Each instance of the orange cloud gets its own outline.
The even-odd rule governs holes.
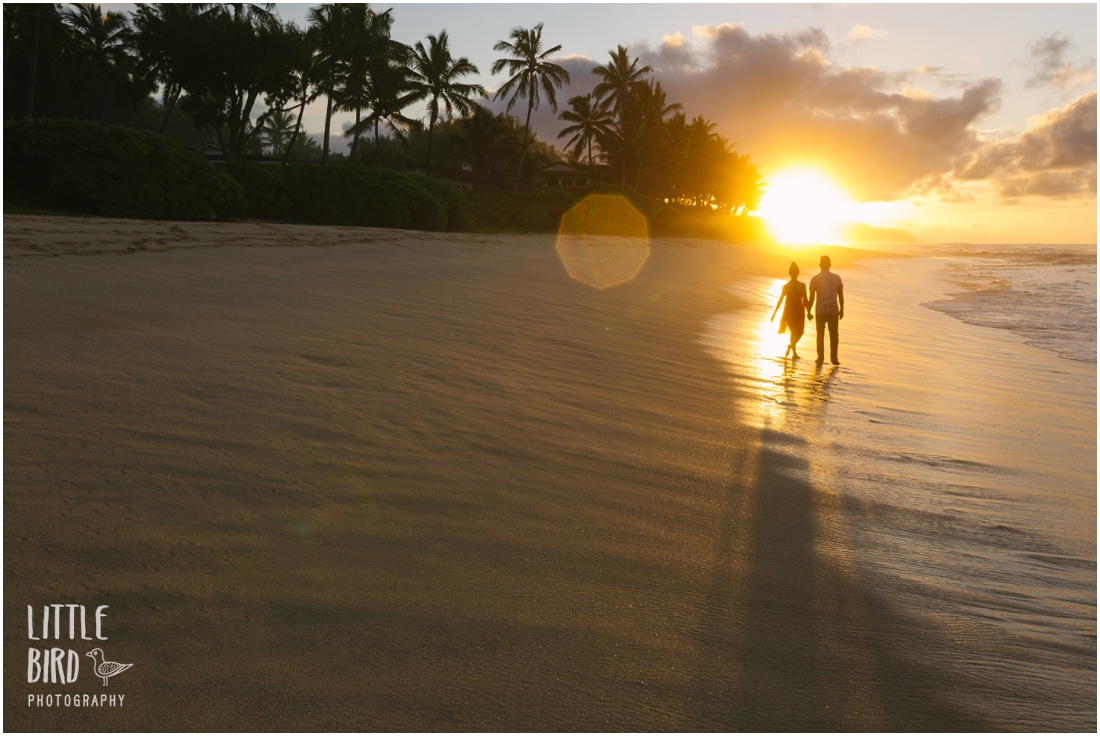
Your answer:
[[[890,33],[883,29],[876,29],[865,25],[859,24],[852,28],[845,37],[845,40],[852,41],[862,41],[889,37]]]
[[[981,121],[1001,105],[1002,83],[996,78],[976,79],[931,66],[895,71],[835,64],[830,41],[822,29],[813,28],[781,34],[752,34],[740,23],[715,26],[694,26],[690,40],[677,33],[666,37],[657,49],[638,43],[629,50],[652,68],[672,101],[680,102],[689,116],[700,115],[715,122],[718,130],[759,165],[764,175],[790,164],[813,165],[832,174],[857,201],[888,201],[918,194],[957,199],[956,185],[985,182],[1004,196],[1095,196],[1095,92],[1035,123],[1025,135],[991,140],[981,131]],[[561,59],[574,81],[558,98],[589,92],[596,82],[590,70],[607,59]],[[541,139],[553,141],[562,125],[550,109],[537,109],[533,123]],[[1041,58],[1064,62],[1069,57],[1057,38]],[[948,94],[929,89],[952,89]]]
[[[743,24],[739,23],[734,23],[726,22],[717,26],[707,25],[693,25],[691,28],[693,35],[700,38],[714,38],[720,33],[726,30],[743,28]]]
[[[674,34],[670,35],[667,34],[663,36],[662,41],[663,45],[678,47],[683,46],[686,42],[683,36],[679,31]]]
[[[870,68],[841,67],[831,63],[831,44],[823,30],[811,28],[797,33],[752,35],[742,26],[728,25],[708,28],[700,48],[679,52],[675,61],[661,50],[640,49],[642,61],[652,66],[672,98],[682,103],[685,109],[718,122],[719,130],[768,171],[793,162],[812,163],[840,178],[858,200],[887,200],[936,185],[951,172],[958,158],[965,158],[980,145],[972,124],[1000,106],[1001,84],[996,80],[978,80],[963,84],[957,98],[914,93],[906,82],[917,76],[914,72],[889,73]]]
[[[1026,132],[1016,138],[988,143],[978,150],[957,173],[957,178],[964,181],[987,180],[1005,198],[1028,196],[1053,197],[1095,197],[1097,168],[1097,93],[1093,91],[1081,96],[1067,105],[1037,118]]]

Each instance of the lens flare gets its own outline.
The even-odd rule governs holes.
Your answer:
[[[556,248],[558,255],[571,278],[598,289],[604,289],[631,281],[639,273],[649,256],[648,222],[624,197],[609,195],[590,195],[563,215],[558,232]]]

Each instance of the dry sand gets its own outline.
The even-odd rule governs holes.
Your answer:
[[[950,704],[951,686],[910,650],[914,626],[846,570],[815,555],[810,484],[740,416],[746,399],[698,341],[708,315],[743,308],[720,287],[737,274],[774,273],[776,257],[759,249],[700,241],[655,241],[639,278],[603,292],[568,279],[550,237],[454,235],[258,224],[189,224],[6,216],[4,306],[4,725],[7,730],[976,730],[990,725]],[[28,642],[27,607],[54,604],[108,605],[106,658],[134,664],[104,687],[90,672],[89,642]],[[76,649],[85,661],[76,684],[27,684],[27,648],[44,644]],[[36,707],[28,694],[126,694],[123,707]]]

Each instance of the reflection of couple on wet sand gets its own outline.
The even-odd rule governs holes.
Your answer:
[[[784,286],[771,318],[773,320],[781,305],[785,304],[779,327],[779,334],[790,329],[790,342],[783,357],[799,358],[796,347],[805,330],[805,319],[814,316],[813,309],[816,299],[816,329],[817,365],[824,363],[824,334],[828,328],[830,339],[830,357],[832,365],[839,365],[838,354],[838,325],[844,314],[843,283],[840,276],[831,272],[831,259],[827,256],[822,256],[819,263],[821,272],[810,280],[808,294],[806,285],[798,280],[800,271],[796,263],[792,262],[789,269],[791,279]]]

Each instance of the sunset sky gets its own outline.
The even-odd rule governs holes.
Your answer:
[[[487,74],[498,54],[491,47],[514,27],[544,23],[544,40],[562,46],[558,62],[571,72],[572,84],[560,92],[559,105],[593,87],[592,67],[607,62],[608,52],[621,43],[653,69],[671,101],[680,102],[689,118],[701,115],[756,163],[766,180],[793,166],[816,172],[837,186],[851,218],[874,225],[905,228],[923,242],[1011,242],[1096,243],[1096,60],[1097,10],[1095,4],[869,4],[865,5],[577,3],[409,4],[374,3],[379,11],[393,7],[395,39],[411,44],[446,28],[454,55],[467,56],[483,73],[475,80],[492,91],[505,79]],[[561,145],[557,135],[563,125],[545,102],[532,123],[541,140]],[[309,5],[279,4],[279,16],[304,25]],[[310,133],[323,129],[323,103],[317,103],[305,119]],[[488,105],[503,112],[503,100]]]

